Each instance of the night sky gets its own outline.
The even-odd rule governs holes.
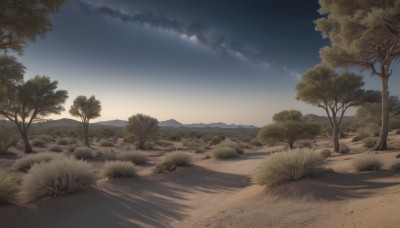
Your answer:
[[[70,0],[53,18],[54,30],[34,43],[29,43],[23,55],[18,57],[27,68],[26,77],[30,78],[37,74],[48,76],[59,82],[59,88],[68,90],[70,97],[66,104],[66,113],[51,118],[71,117],[67,112],[74,98],[79,95],[94,96],[101,101],[103,109],[101,117],[95,120],[126,119],[135,113],[143,113],[155,117],[160,121],[173,118],[183,123],[212,122],[222,121],[228,123],[263,125],[270,122],[273,114],[285,109],[297,109],[307,113],[324,114],[321,110],[294,99],[296,95],[295,86],[304,71],[320,62],[319,49],[329,43],[314,28],[314,21],[319,17],[317,0],[299,1],[295,0],[165,0]],[[400,95],[400,71],[396,69],[391,79],[390,89],[393,95]],[[362,72],[365,76],[367,89],[380,89],[379,78],[371,78],[367,72]],[[398,69],[398,61],[393,65]]]

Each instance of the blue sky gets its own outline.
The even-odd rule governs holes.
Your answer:
[[[103,109],[101,117],[95,120],[126,119],[133,114],[142,113],[153,116],[160,121],[173,118],[183,123],[212,122],[222,121],[228,123],[263,125],[270,122],[273,114],[285,109],[297,109],[307,113],[323,114],[322,111],[294,99],[296,95],[295,86],[304,71],[320,62],[318,50],[328,44],[314,28],[313,21],[319,17],[317,0],[302,1],[290,0],[271,1],[263,0],[120,0],[108,1],[70,0],[53,18],[54,30],[34,43],[29,43],[23,54],[18,57],[27,68],[26,77],[32,77],[37,74],[49,76],[59,82],[59,88],[68,90],[70,97],[66,104],[66,113],[51,118],[70,117],[68,110],[74,98],[79,95],[94,96],[101,101]],[[390,85],[392,94],[400,95],[398,69],[394,70]],[[365,71],[367,89],[380,89],[379,79],[370,77]],[[397,61],[394,66],[398,68]]]

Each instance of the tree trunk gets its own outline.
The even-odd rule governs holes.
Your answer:
[[[387,76],[381,76],[381,84],[382,88],[381,92],[382,102],[381,100],[382,108],[381,110],[382,112],[381,126],[380,131],[379,138],[376,145],[372,149],[378,151],[383,151],[388,149],[387,144],[387,138],[389,130],[389,111],[388,104],[389,96],[388,81],[389,77]]]
[[[29,154],[33,152],[33,151],[29,142],[28,133],[25,129],[21,130],[20,129],[20,133],[23,140],[24,146],[24,152],[27,154]]]
[[[339,152],[340,148],[339,139],[339,128],[336,123],[335,123],[332,134],[333,138],[333,142],[334,150],[335,152]]]
[[[84,123],[83,125],[84,131],[84,144],[88,147],[90,147],[89,140],[89,125],[88,123]]]
[[[288,146],[289,144],[289,149],[292,150],[294,146],[294,141],[290,140],[289,139]]]

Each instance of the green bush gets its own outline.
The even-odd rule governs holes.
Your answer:
[[[132,162],[137,165],[140,164],[145,164],[148,160],[144,152],[140,151],[125,151],[116,155],[116,159],[119,160],[124,161],[128,161]]]
[[[220,143],[224,140],[224,137],[219,135],[215,136],[211,139],[210,144],[211,145],[216,145]]]
[[[382,165],[381,161],[372,154],[370,153],[363,153],[359,155],[353,160],[353,167],[358,171],[379,170],[382,166]]]
[[[282,182],[290,181],[294,181],[300,179],[304,177],[314,176],[323,172],[327,170],[324,165],[324,159],[321,154],[311,149],[306,148],[302,149],[297,149],[284,151],[273,154],[266,158],[261,164],[254,175],[253,180],[258,184],[264,184],[271,185],[276,184]]]
[[[363,146],[367,148],[373,148],[375,145],[377,141],[377,139],[372,137],[366,137],[368,138],[364,138],[363,141]]]
[[[18,159],[13,163],[12,167],[14,170],[18,170],[23,172],[27,172],[35,163],[48,162],[52,160],[60,159],[64,157],[64,155],[47,152],[43,152],[45,153],[31,154],[25,156],[25,157]]]
[[[88,147],[76,147],[73,152],[74,156],[78,159],[88,159],[96,157],[96,153],[90,148]]]
[[[56,152],[63,152],[63,150],[60,146],[54,145],[50,147],[49,150],[49,151]]]
[[[40,138],[32,140],[31,144],[36,147],[45,147],[46,145],[46,141],[45,141],[42,139],[38,139]]]
[[[212,154],[213,157],[218,159],[222,159],[235,157],[239,156],[239,155],[234,148],[227,146],[220,146],[222,147],[217,147],[213,149]]]
[[[110,178],[130,177],[132,177],[136,175],[136,170],[135,166],[132,162],[128,161],[107,161],[104,165],[102,171],[103,176]]]
[[[324,149],[320,151],[320,152],[322,156],[322,157],[327,158],[331,156],[331,150],[327,149]]]
[[[4,204],[9,203],[15,200],[16,196],[19,191],[19,187],[17,181],[16,183],[15,179],[2,172],[0,172],[0,204]]]
[[[54,160],[47,163],[38,163],[32,166],[29,172],[23,177],[22,190],[29,199],[33,200],[42,198],[48,196],[60,196],[70,194],[78,191],[93,184],[94,184],[96,178],[92,167],[87,163],[85,161],[68,158]]]
[[[350,152],[350,148],[345,144],[344,143],[340,143],[339,146],[339,153],[344,154],[348,154]]]
[[[100,144],[100,146],[105,147],[113,147],[114,145],[114,143],[110,141],[106,140],[102,141]]]

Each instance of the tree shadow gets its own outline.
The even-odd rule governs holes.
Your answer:
[[[375,193],[377,190],[386,188],[400,184],[399,181],[384,182],[377,180],[381,178],[395,178],[399,176],[399,174],[391,171],[372,171],[370,172],[348,173],[327,173],[321,176],[313,178],[304,179],[297,181],[284,183],[274,186],[268,187],[266,190],[266,194],[271,196],[277,200],[287,199],[300,200],[302,199],[316,201],[336,201],[359,198],[365,198]]]

